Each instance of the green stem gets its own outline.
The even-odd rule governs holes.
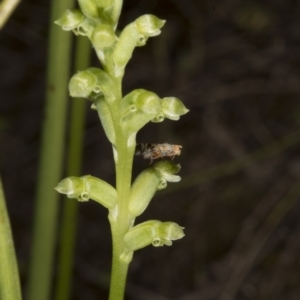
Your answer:
[[[117,189],[119,197],[118,211],[119,211],[116,221],[114,222],[111,221],[111,227],[113,243],[113,255],[111,279],[110,292],[109,300],[123,300],[124,294],[128,269],[128,264],[119,259],[121,255],[124,250],[124,241],[123,243],[124,236],[130,227],[132,219],[128,213],[128,201],[130,190],[131,179],[132,161],[133,154],[128,151],[122,147],[118,149],[121,150],[119,156],[119,163],[116,168],[117,174]]]
[[[30,269],[27,300],[49,300],[51,283],[56,232],[59,195],[54,189],[61,176],[63,165],[63,159],[67,105],[68,96],[67,88],[69,77],[71,33],[66,33],[62,31],[53,23],[64,10],[73,5],[73,0],[53,0],[51,11],[49,49],[48,57],[47,86],[46,97],[47,99],[45,121],[43,129],[41,156],[39,170],[36,200],[36,207]]]
[[[60,237],[61,241],[59,244],[59,258],[56,290],[54,299],[59,300],[65,300],[70,298],[71,283],[72,275],[72,268],[75,245],[76,233],[76,223],[78,207],[78,201],[70,201],[70,199],[65,199],[64,203]],[[72,107],[70,119],[70,138],[67,157],[67,176],[79,176],[81,167],[83,143],[86,108],[87,103],[83,99],[75,98],[72,101]],[[91,52],[90,43],[88,39],[84,37],[78,37],[76,47],[75,70],[82,70],[88,67]]]
[[[5,198],[2,183],[0,176],[0,267],[0,300],[22,300],[17,263],[11,229],[8,215],[5,202]]]
[[[124,296],[126,281],[128,269],[128,265],[120,260],[120,256],[122,253],[123,245],[124,229],[117,223],[113,224],[115,225],[111,224],[112,237],[113,241],[113,250],[112,267],[111,276],[110,289],[109,300],[122,300]]]
[[[130,227],[132,226],[133,220],[128,211],[128,201],[130,193],[133,160],[134,152],[134,147],[127,147],[128,137],[124,134],[121,126],[120,125],[120,112],[119,105],[115,104],[112,108],[112,114],[115,121],[116,141],[116,145],[117,159],[115,160],[116,168],[116,187],[118,194],[118,203],[117,214],[115,218],[110,218],[111,227],[113,244],[113,254],[111,278],[110,291],[109,300],[122,300],[124,296],[128,268],[128,264],[121,260],[120,257],[124,250],[124,236]],[[121,80],[117,80],[116,83],[119,101],[115,101],[120,103],[122,97],[121,92]]]

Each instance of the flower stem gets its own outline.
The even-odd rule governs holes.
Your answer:
[[[123,237],[122,239],[123,234],[117,234],[118,230],[114,230],[113,226],[112,228],[113,244],[113,254],[112,267],[110,287],[109,300],[122,300],[124,297],[125,288],[128,269],[128,264],[123,262],[120,260],[120,256],[122,251],[122,243]]]
[[[116,219],[110,219],[111,225],[113,244],[113,255],[111,279],[110,293],[109,300],[122,300],[124,296],[125,287],[128,268],[128,264],[121,260],[120,257],[124,249],[124,235],[132,225],[132,218],[128,212],[128,200],[130,191],[131,175],[133,156],[133,151],[127,148],[125,141],[123,141],[117,151],[119,155],[116,167],[117,179],[117,189],[119,197],[118,211]]]
[[[115,212],[111,213],[109,218],[111,225],[113,253],[111,280],[109,300],[123,300],[124,294],[128,269],[128,264],[120,259],[120,257],[124,250],[124,236],[129,229],[133,224],[133,218],[128,211],[128,201],[130,193],[133,160],[135,145],[131,146],[128,146],[128,136],[123,132],[120,120],[120,110],[119,105],[122,97],[121,92],[121,79],[116,82],[116,89],[118,91],[118,98],[120,101],[116,101],[116,105],[113,105],[112,110],[112,114],[115,121],[116,141],[115,149],[116,181],[116,187],[118,194],[118,205]]]

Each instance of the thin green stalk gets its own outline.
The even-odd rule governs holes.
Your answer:
[[[116,220],[114,221],[110,220],[111,227],[113,252],[109,300],[122,300],[124,296],[126,281],[128,270],[128,264],[120,260],[120,256],[124,250],[124,236],[132,224],[132,218],[128,212],[128,202],[130,193],[133,161],[134,152],[134,148],[128,148],[127,143],[127,139],[124,135],[119,121],[120,119],[120,107],[119,105],[122,98],[122,80],[116,79],[114,88],[115,87],[117,99],[116,104],[112,106],[111,111],[114,121],[116,136],[116,149],[118,156],[116,163],[116,188],[119,199],[119,212]]]
[[[63,209],[60,241],[59,246],[59,256],[57,278],[57,284],[55,294],[55,300],[65,300],[70,298],[73,257],[74,253],[76,236],[76,227],[78,206],[77,202],[66,199]],[[67,176],[76,176],[80,175],[83,146],[84,128],[86,109],[87,103],[82,99],[78,98],[74,98],[71,105],[70,128],[70,137],[67,158]],[[84,37],[78,37],[76,45],[75,70],[82,70],[88,67],[90,59],[91,50],[89,40]]]
[[[117,149],[119,154],[118,161],[121,162],[116,165],[116,172],[117,182],[116,184],[119,197],[119,208],[120,212],[117,220],[115,223],[111,222],[111,227],[113,243],[113,250],[112,267],[110,291],[109,300],[122,300],[124,296],[126,281],[128,270],[128,264],[123,262],[120,257],[124,249],[124,236],[132,224],[132,218],[128,212],[128,203],[130,192],[132,168],[134,149],[128,148],[126,143],[127,141],[122,139],[122,136],[117,134],[117,140],[120,139]]]
[[[6,206],[5,201],[5,197],[2,184],[1,177],[0,178],[0,300],[22,300],[17,263],[14,247],[13,239],[8,215]]]
[[[120,253],[117,248],[118,247],[114,246],[113,257],[112,269],[110,287],[109,300],[123,300],[125,291],[126,281],[128,271],[128,267],[129,265],[119,260]]]
[[[54,187],[61,176],[63,164],[63,157],[67,102],[67,86],[69,78],[71,34],[62,32],[53,23],[59,14],[67,8],[73,5],[73,0],[52,0],[48,62],[46,102],[46,110],[45,121],[43,129],[41,152],[41,159],[39,168],[38,183],[36,199],[36,207],[30,269],[28,289],[28,300],[47,300],[50,296],[50,290],[53,265],[53,258],[57,223],[58,203],[59,195],[55,192]]]

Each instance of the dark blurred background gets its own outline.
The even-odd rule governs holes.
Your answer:
[[[167,121],[146,126],[138,135],[138,142],[165,142],[183,145],[182,155],[174,160],[182,165],[180,184],[169,184],[168,188],[155,196],[146,212],[138,218],[137,223],[150,219],[176,222],[185,227],[186,237],[169,247],[156,248],[148,247],[136,252],[129,273],[126,300],[195,300],[270,299],[300,300],[300,160],[299,156],[300,136],[300,1],[296,0],[221,0],[206,1],[202,0],[125,0],[120,29],[143,13],[152,13],[167,21],[160,36],[149,40],[145,47],[137,48],[127,69],[124,81],[124,94],[138,87],[152,90],[162,97],[175,96],[181,99],[191,111],[177,122]],[[0,155],[1,171],[13,230],[23,289],[26,290],[32,231],[32,224],[41,132],[44,115],[45,76],[50,0],[28,0],[22,2],[0,34]],[[106,210],[93,202],[80,204],[72,299],[106,299],[111,260],[111,242]],[[83,175],[90,174],[114,183],[114,169],[111,148],[105,137],[96,113],[88,108],[85,135]],[[137,156],[134,167],[134,177],[150,163]],[[95,58],[92,66],[99,66]]]

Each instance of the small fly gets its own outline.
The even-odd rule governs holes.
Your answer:
[[[166,143],[161,144],[149,143],[143,143],[141,144],[137,144],[136,148],[135,155],[142,155],[144,159],[151,159],[151,164],[154,158],[155,159],[166,157],[172,157],[172,160],[176,155],[180,156],[182,147],[181,145],[174,145]]]

